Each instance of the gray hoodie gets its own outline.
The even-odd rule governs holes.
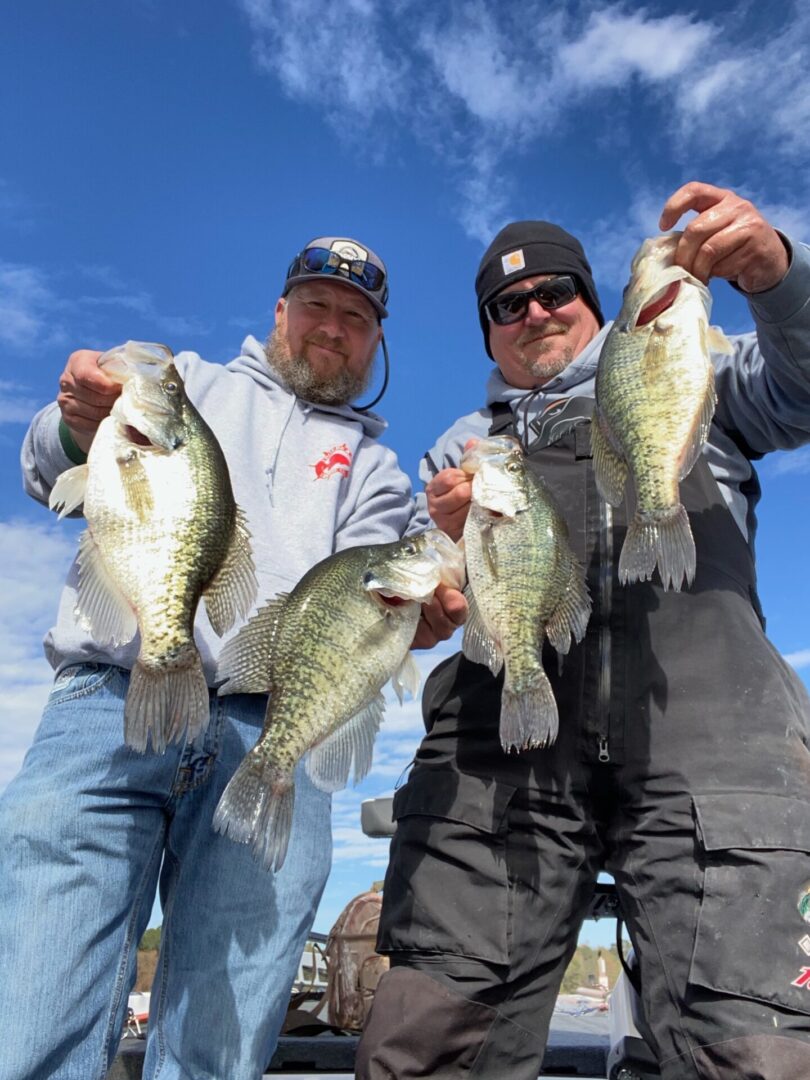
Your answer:
[[[729,337],[734,355],[713,354],[718,402],[708,441],[703,451],[726,503],[753,551],[756,528],[755,507],[761,492],[751,460],[776,449],[788,450],[810,442],[810,248],[798,243],[792,247],[791,266],[784,280],[772,289],[747,297],[757,332]],[[487,383],[487,407],[459,419],[441,437],[420,464],[420,477],[425,483],[442,468],[457,467],[467,439],[487,435],[491,422],[490,405],[497,400],[509,403],[516,418],[516,428],[522,438],[527,427],[552,402],[574,396],[593,397],[595,372],[602,346],[612,323],[608,323],[563,372],[534,392],[510,386],[496,367]],[[418,522],[422,528],[429,522],[424,493],[417,494]]]
[[[262,343],[250,336],[243,343],[241,355],[225,366],[204,361],[192,351],[178,354],[175,361],[189,397],[218,438],[227,460],[236,501],[246,513],[259,585],[257,603],[292,588],[307,570],[331,553],[351,546],[397,540],[404,533],[413,512],[410,481],[397,465],[395,454],[376,441],[387,425],[375,414],[358,412],[350,406],[335,407],[307,404],[287,390],[267,364]],[[55,670],[82,661],[110,662],[130,669],[137,653],[138,639],[120,648],[98,646],[74,618],[78,566],[74,560],[61,596],[56,624],[45,637],[45,652]],[[21,456],[25,488],[35,499],[46,504],[57,475],[74,465],[65,454],[58,435],[60,412],[55,402],[36,414],[26,435]],[[209,684],[213,684],[216,660],[221,644],[200,604],[194,629]]]

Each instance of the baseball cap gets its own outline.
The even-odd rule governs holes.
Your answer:
[[[351,238],[330,236],[314,238],[297,254],[290,264],[281,296],[286,296],[291,288],[305,281],[330,279],[330,277],[356,289],[368,299],[381,319],[387,317],[388,281],[385,264],[370,248]]]

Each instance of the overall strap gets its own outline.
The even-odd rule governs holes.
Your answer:
[[[492,420],[488,434],[490,436],[494,436],[514,433],[514,417],[510,406],[507,402],[497,401],[492,403],[490,409],[492,416]]]

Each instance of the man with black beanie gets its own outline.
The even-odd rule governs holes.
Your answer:
[[[474,285],[485,348],[495,363],[484,408],[455,422],[423,460],[424,506],[434,522],[458,539],[470,507],[471,479],[458,465],[469,439],[514,434],[556,498],[587,580],[593,608],[586,634],[559,666],[547,642],[543,658],[560,714],[560,733],[551,747],[505,754],[499,740],[501,676],[457,654],[435,668],[424,690],[423,709],[427,730],[409,778],[393,798],[396,827],[386,879],[378,948],[391,957],[357,1055],[359,1080],[410,1080],[417,1077],[533,1080],[538,1076],[554,1004],[601,870],[612,873],[639,966],[643,1032],[665,1080],[789,1080],[810,1076],[810,706],[806,689],[764,636],[752,559],[758,486],[751,459],[810,442],[810,249],[778,234],[747,200],[709,184],[690,182],[667,199],[659,225],[665,231],[692,209],[674,260],[700,280],[725,277],[748,298],[756,332],[731,337],[732,354],[712,354],[718,402],[706,447],[680,488],[697,546],[697,577],[684,591],[664,590],[658,578],[620,586],[616,568],[627,526],[626,507],[607,507],[594,486],[590,432],[596,367],[607,331],[589,264],[578,239],[545,221],[517,221],[500,231],[483,256]]]

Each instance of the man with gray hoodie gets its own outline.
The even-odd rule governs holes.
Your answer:
[[[610,507],[599,497],[590,456],[595,372],[608,331],[584,248],[569,232],[547,221],[515,221],[501,230],[483,256],[475,283],[484,346],[495,363],[484,408],[460,419],[442,436],[423,462],[427,511],[454,539],[461,535],[471,500],[470,476],[458,466],[468,439],[516,434],[566,516],[573,548],[587,575],[593,608],[586,634],[558,666],[549,644],[543,660],[559,707],[560,733],[551,747],[506,754],[499,741],[502,677],[458,654],[438,666],[424,687],[423,710],[428,729],[407,782],[394,796],[395,835],[384,889],[379,944],[393,965],[381,981],[358,1055],[359,1080],[413,1080],[424,1077],[536,1080],[555,1001],[602,868],[612,873],[638,962],[644,1033],[666,1080],[791,1080],[810,1076],[810,707],[805,687],[767,639],[757,597],[753,547],[759,491],[753,460],[810,442],[810,249],[781,236],[745,198],[709,184],[690,182],[665,201],[659,227],[668,231],[690,210],[674,260],[700,280],[725,277],[746,295],[756,331],[731,337],[732,352],[712,354],[718,401],[705,448],[679,489],[698,549],[696,577],[687,589],[665,591],[658,577],[621,586],[616,569],[628,523],[626,506]]]
[[[164,916],[158,969],[153,984],[144,1077],[259,1077],[271,1057],[287,1007],[291,985],[331,864],[330,800],[299,766],[290,846],[283,868],[274,875],[255,860],[249,848],[212,831],[213,812],[228,781],[261,732],[267,699],[262,695],[210,696],[210,722],[203,738],[140,754],[123,744],[123,706],[137,645],[101,646],[92,640],[75,615],[77,568],[73,563],[45,649],[57,676],[39,728],[20,773],[0,800],[0,929],[4,998],[0,1016],[1,1080],[101,1080],[115,1055],[135,974],[137,946],[149,919],[158,887]],[[223,367],[185,351],[174,359],[189,397],[216,435],[227,459],[236,501],[247,516],[261,602],[290,589],[315,562],[350,546],[400,539],[413,513],[410,485],[391,452],[377,441],[386,424],[375,413],[349,404],[365,391],[382,334],[388,291],[386,267],[374,252],[351,238],[329,237],[314,239],[292,260],[275,312],[275,326],[265,344],[248,336],[238,357]],[[45,505],[58,474],[84,460],[96,430],[121,390],[97,367],[98,352],[73,352],[61,377],[58,399],[35,416],[21,452],[26,490]],[[444,589],[424,611],[415,643],[426,647],[451,633],[466,608],[461,594]],[[194,629],[209,686],[214,687],[219,640],[201,611]]]

